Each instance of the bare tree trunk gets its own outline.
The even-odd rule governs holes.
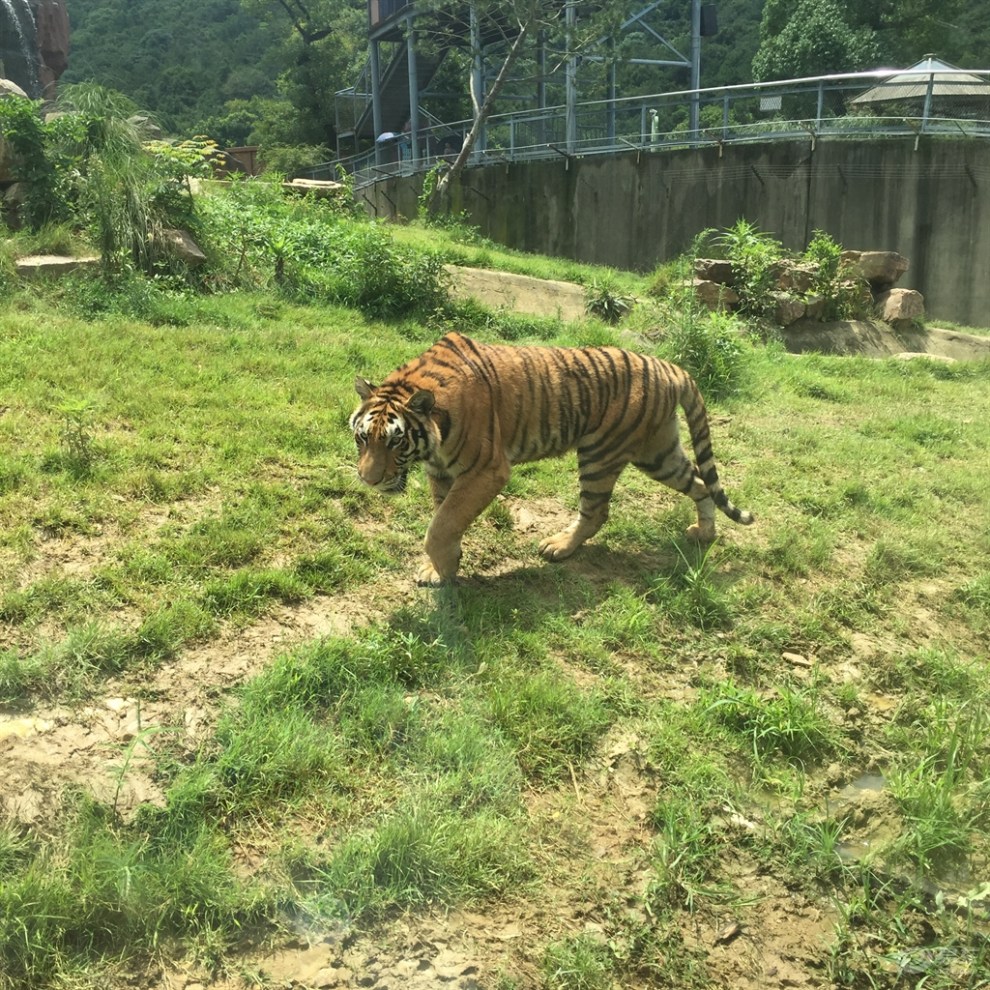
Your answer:
[[[483,127],[491,113],[494,104],[520,54],[531,25],[530,19],[520,25],[520,29],[509,50],[500,68],[497,76],[479,108],[475,99],[476,110],[471,128],[465,137],[459,154],[449,169],[440,176],[429,202],[431,212],[435,211],[446,201],[452,181],[457,178],[465,168]]]

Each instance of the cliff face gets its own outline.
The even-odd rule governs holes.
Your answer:
[[[3,0],[0,4],[0,77],[13,83],[32,99],[54,97],[56,83],[68,64],[69,40],[69,21],[65,0]]]
[[[70,43],[69,36],[70,30],[68,14],[65,0],[32,0],[36,29],[37,45],[39,54],[38,80],[43,98],[52,98],[55,94],[57,80],[67,68]]]

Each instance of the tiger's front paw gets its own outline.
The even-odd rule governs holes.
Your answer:
[[[539,549],[541,555],[548,561],[561,561],[571,556],[578,548],[582,541],[576,540],[574,535],[569,529],[545,538],[541,543]]]
[[[439,586],[443,583],[443,579],[429,560],[421,565],[416,574],[416,583],[421,586]]]
[[[456,579],[456,572],[445,576],[439,572],[431,561],[427,560],[420,567],[416,574],[416,583],[421,586],[434,587],[438,587],[446,584],[453,583]]]

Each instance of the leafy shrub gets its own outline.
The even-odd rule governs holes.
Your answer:
[[[775,239],[744,219],[739,219],[736,224],[715,237],[715,242],[723,251],[727,259],[732,262],[734,275],[734,286],[740,297],[740,310],[749,315],[762,318],[768,316],[772,311],[774,303],[772,293],[776,285],[778,263],[784,254],[783,248]]]
[[[285,175],[291,177],[307,169],[324,163],[334,157],[324,145],[292,145],[270,144],[261,146],[259,153],[259,160],[265,171]]]
[[[25,195],[17,220],[33,231],[50,222],[60,222],[68,218],[70,211],[70,178],[72,171],[61,159],[61,155],[52,153],[50,147],[52,139],[71,132],[76,122],[56,117],[51,125],[42,122],[36,104],[26,98],[10,96],[0,100],[0,134],[15,152],[14,173],[23,184]]]
[[[376,318],[392,318],[413,312],[431,312],[446,302],[446,282],[442,260],[438,255],[424,254],[396,243],[384,225],[354,217],[346,207],[319,200],[286,198],[278,184],[256,180],[234,183],[229,193],[205,198],[199,208],[205,248],[211,256],[212,278],[218,286],[264,288],[276,287],[289,296],[355,307]]]
[[[862,318],[869,315],[871,296],[862,279],[854,276],[848,264],[842,263],[842,246],[824,231],[816,230],[803,256],[811,265],[814,271],[812,291],[825,299],[825,310],[822,317],[826,321],[844,319]]]
[[[665,335],[661,348],[663,355],[691,373],[702,392],[708,399],[719,399],[733,394],[740,388],[744,367],[743,328],[738,319],[732,315],[716,311],[700,313],[690,308],[673,314],[674,322]]]
[[[606,273],[601,276],[592,280],[586,291],[586,297],[585,308],[588,313],[611,325],[618,323],[631,310],[633,303],[629,297],[621,294],[617,286],[614,274]]]
[[[51,139],[50,156],[76,163],[73,202],[77,223],[90,229],[98,247],[105,276],[117,277],[132,268],[150,274],[175,267],[172,250],[162,232],[175,227],[194,228],[195,214],[187,176],[207,173],[214,146],[204,138],[172,146],[163,142],[146,143],[140,127],[133,119],[134,105],[124,97],[96,86],[81,84],[64,89],[59,101],[70,123]]]

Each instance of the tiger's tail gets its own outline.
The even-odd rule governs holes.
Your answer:
[[[680,404],[685,413],[696,461],[696,470],[705,484],[716,507],[734,522],[744,525],[751,525],[756,518],[750,511],[737,507],[729,498],[722,487],[718,474],[712,448],[708,416],[703,398],[693,378],[686,373],[680,397]]]

